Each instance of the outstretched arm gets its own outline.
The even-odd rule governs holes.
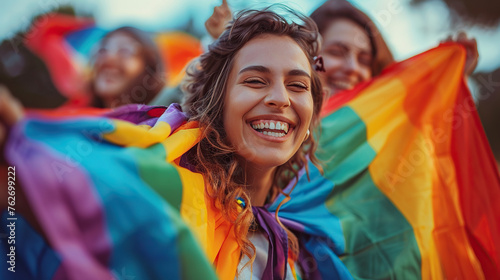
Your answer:
[[[24,117],[23,107],[20,102],[13,97],[8,89],[4,86],[0,84],[0,146],[3,147],[9,127],[10,127],[16,123]],[[2,159],[3,157],[3,148],[2,150]]]
[[[4,86],[0,84],[0,148],[1,152],[0,159],[0,167],[7,169],[7,165],[4,156],[4,145],[7,139],[9,129],[24,117],[24,110],[20,102],[12,96],[11,92]],[[45,237],[41,228],[33,214],[22,189],[20,180],[13,175],[15,179],[14,191],[15,193],[15,206],[16,212],[22,215],[32,227],[40,233],[42,237]],[[8,186],[6,177],[0,184],[0,213],[9,206],[7,197],[9,184]],[[15,168],[13,170],[15,175]],[[0,178],[4,179],[1,175]]]

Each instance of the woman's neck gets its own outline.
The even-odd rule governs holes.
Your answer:
[[[268,168],[263,167],[259,166],[258,167],[247,164],[246,168],[246,181],[248,188],[248,192],[250,196],[251,204],[254,206],[263,206],[270,191],[273,184],[276,167]]]

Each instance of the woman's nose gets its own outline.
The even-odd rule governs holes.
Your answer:
[[[283,84],[277,84],[271,88],[266,97],[265,100],[266,105],[272,107],[282,109],[290,106],[290,100],[288,91],[285,85]]]
[[[357,58],[354,54],[347,54],[345,58],[344,65],[343,65],[345,70],[346,70],[349,72],[359,74],[361,71],[361,66]]]

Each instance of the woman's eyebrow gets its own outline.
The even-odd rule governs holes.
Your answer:
[[[239,74],[250,71],[255,71],[265,73],[271,73],[271,70],[268,68],[264,66],[257,65],[253,65],[251,66],[246,67],[239,71],[238,75]],[[308,78],[310,78],[310,76],[306,71],[298,69],[293,69],[288,72],[288,75],[293,76],[304,76]]]
[[[349,45],[348,45],[341,41],[333,40],[332,41],[326,42],[325,45],[328,46],[333,46],[331,45],[336,46],[342,48],[344,50],[348,50],[350,48]]]
[[[332,46],[332,45],[340,47],[343,51],[346,51],[352,48],[360,51],[366,53],[371,54],[371,50],[369,49],[364,48],[360,48],[354,45],[348,44],[343,43],[345,42],[338,41],[333,40],[324,45],[328,46]]]
[[[306,71],[298,69],[295,69],[290,71],[289,70],[288,75],[293,76],[304,76],[310,79],[311,78],[309,74]]]
[[[242,73],[250,71],[254,71],[266,73],[270,73],[272,71],[268,68],[263,66],[255,65],[250,66],[246,67],[241,70],[240,70],[238,74],[242,74]]]

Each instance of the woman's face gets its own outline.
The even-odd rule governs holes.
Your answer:
[[[335,94],[343,90],[349,90],[359,83],[371,78],[372,49],[368,35],[358,24],[348,19],[341,18],[332,21],[323,33],[323,44],[321,52],[324,62],[325,72],[320,72],[322,83],[327,91],[330,95]]]
[[[97,54],[94,66],[94,76],[93,78],[95,91],[98,97],[102,98],[105,102],[111,102],[126,91],[130,85],[145,69],[145,63],[142,57],[142,49],[140,43],[125,33],[119,32],[113,34],[104,41]],[[141,102],[141,100],[134,100],[134,102]]]
[[[223,116],[224,128],[229,142],[236,147],[237,153],[245,162],[258,168],[267,168],[279,166],[287,162],[297,151],[305,139],[313,114],[313,100],[311,92],[311,66],[304,52],[294,40],[286,36],[279,36],[266,34],[253,39],[246,44],[236,54],[227,84]]]

